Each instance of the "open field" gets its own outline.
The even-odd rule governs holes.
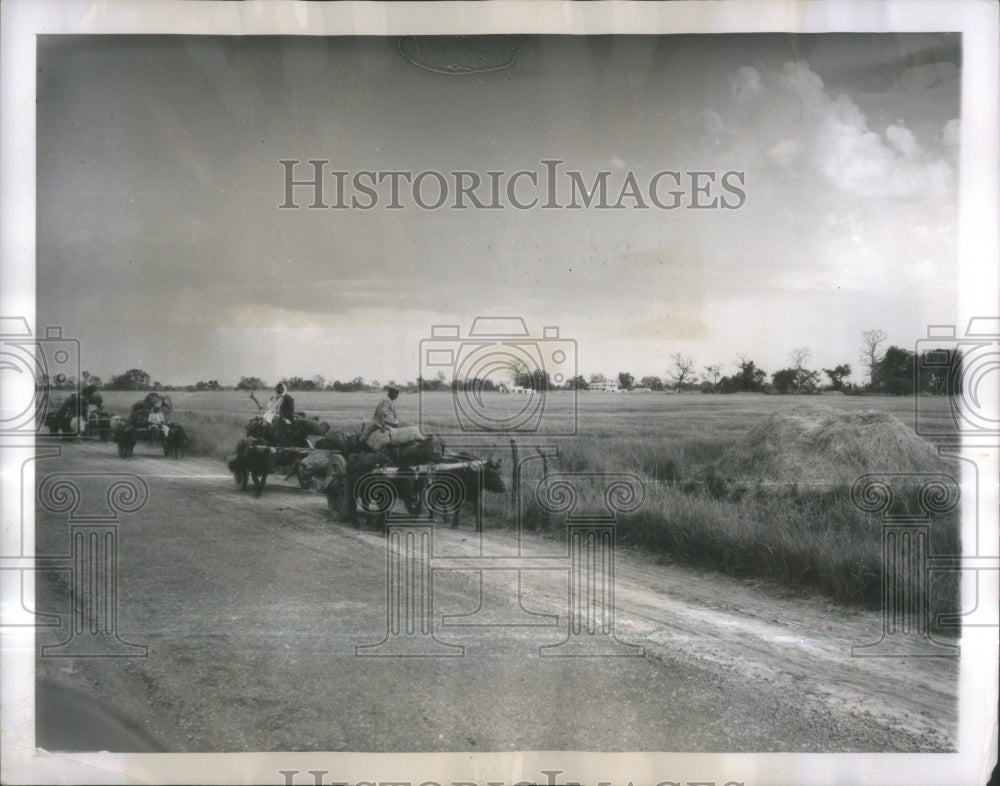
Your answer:
[[[839,602],[875,607],[880,603],[882,548],[879,524],[856,508],[850,498],[850,465],[817,483],[751,484],[719,471],[720,462],[739,447],[751,430],[773,416],[791,411],[817,419],[824,412],[843,413],[884,412],[913,430],[915,399],[891,397],[619,394],[559,392],[547,396],[544,422],[569,423],[576,408],[577,433],[541,439],[556,455],[547,460],[548,471],[634,472],[648,484],[646,505],[621,519],[618,544],[644,549],[669,559],[770,582],[774,587],[821,593]],[[175,420],[191,429],[194,454],[222,459],[243,435],[243,425],[257,410],[245,392],[171,392]],[[343,430],[356,430],[371,414],[381,395],[374,393],[294,392],[296,407]],[[427,433],[448,433],[455,420],[453,400],[449,392],[402,396],[396,402],[401,421],[421,424]],[[541,460],[524,463],[522,474],[522,527],[545,531],[551,523],[530,492],[543,470]],[[931,617],[958,609],[957,574],[936,573],[931,589]],[[931,554],[959,554],[958,512],[937,519],[932,531]],[[484,504],[486,527],[516,526],[517,510],[508,494],[486,496]],[[495,415],[527,406],[527,397],[485,393],[478,410]],[[920,398],[921,416],[940,423],[949,417],[949,399],[942,397]],[[104,391],[105,406],[114,413],[124,413],[141,394],[131,392]],[[493,450],[510,462],[509,434],[478,439],[481,454]],[[874,455],[862,471],[899,471],[896,456]],[[530,435],[518,435],[522,459],[535,454]],[[448,436],[444,441],[453,446],[459,440]]]

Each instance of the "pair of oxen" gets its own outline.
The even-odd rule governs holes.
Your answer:
[[[144,399],[135,403],[128,417],[117,416],[111,417],[109,425],[112,439],[117,444],[119,457],[128,458],[133,455],[134,448],[142,434],[153,444],[161,443],[165,457],[182,458],[190,446],[190,436],[182,425],[174,422],[150,423],[150,416],[157,408],[167,416],[172,410],[172,404],[169,397],[154,392],[146,395]]]

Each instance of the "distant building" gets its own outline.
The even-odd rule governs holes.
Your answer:
[[[587,386],[588,391],[609,392],[620,392],[620,386],[618,381],[607,379],[603,381],[599,381],[589,382]]]

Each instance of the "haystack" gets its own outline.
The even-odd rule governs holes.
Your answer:
[[[949,472],[949,465],[938,454],[935,447],[894,416],[878,411],[847,412],[820,406],[814,406],[772,416],[750,430],[744,439],[720,459],[717,465],[717,473],[736,481],[765,485],[810,487],[818,490],[851,484],[864,473],[904,473]]]

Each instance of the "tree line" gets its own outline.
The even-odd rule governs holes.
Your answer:
[[[628,371],[619,372],[616,379],[619,389],[627,391],[728,393],[747,392],[787,394],[813,394],[828,391],[856,394],[872,393],[893,395],[928,394],[956,394],[961,392],[962,358],[959,352],[941,363],[940,350],[917,352],[892,345],[881,351],[888,337],[882,329],[863,330],[859,357],[867,379],[856,383],[848,381],[853,372],[851,363],[840,363],[832,368],[810,369],[811,351],[806,347],[795,348],[789,355],[789,365],[770,374],[745,355],[737,356],[733,373],[724,376],[722,364],[704,365],[699,371],[692,357],[680,352],[671,356],[672,365],[663,376],[645,376],[638,380]],[[141,369],[134,368],[110,377],[108,381],[84,371],[80,380],[74,378],[50,380],[44,375],[37,385],[56,390],[90,386],[105,390],[176,391],[258,390],[270,387],[261,377],[243,375],[234,386],[224,386],[215,379],[184,385],[163,385]],[[414,381],[368,381],[359,376],[347,381],[328,381],[320,374],[307,379],[299,376],[281,377],[288,390],[350,392],[380,390],[393,386],[405,392],[462,390],[497,391],[503,386],[492,379],[446,379],[442,371],[433,379],[419,377]],[[557,385],[546,370],[521,368],[514,372],[513,385],[535,390],[586,390],[596,387],[606,390],[608,379],[603,374],[577,375]]]

